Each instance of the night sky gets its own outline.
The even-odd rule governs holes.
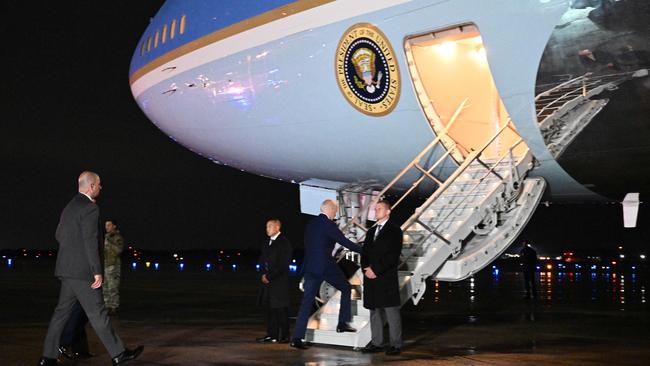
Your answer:
[[[116,218],[128,243],[145,249],[257,248],[264,237],[264,223],[268,217],[279,217],[285,224],[283,229],[297,248],[302,246],[302,229],[307,217],[300,214],[298,188],[294,185],[241,172],[232,168],[219,166],[190,152],[172,141],[149,122],[133,100],[128,83],[128,67],[134,49],[149,20],[161,5],[163,1],[71,2],[43,2],[3,1],[1,22],[4,64],[0,139],[0,248],[56,248],[53,236],[60,211],[75,193],[77,174],[86,169],[100,173],[103,188],[99,203],[103,218]],[[620,205],[556,205],[540,207],[523,234],[544,251],[609,248],[623,244],[628,248],[645,248],[649,234],[641,211],[641,229],[623,230]]]

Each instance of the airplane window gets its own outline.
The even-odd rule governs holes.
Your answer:
[[[170,32],[170,39],[174,39],[176,30],[176,19],[172,20]]]
[[[158,29],[155,34],[154,44],[154,48],[157,48],[158,44],[159,38],[160,33]]]
[[[141,44],[140,55],[143,56],[144,56],[146,43],[144,40]]]
[[[162,34],[162,40],[161,40],[163,44],[166,42],[167,34],[168,27],[166,23],[163,27]]]
[[[181,18],[180,23],[180,27],[179,32],[180,34],[184,34],[185,30],[186,21],[186,17],[184,14]]]
[[[152,40],[151,36],[149,36],[147,42],[147,51],[148,53],[151,49]]]

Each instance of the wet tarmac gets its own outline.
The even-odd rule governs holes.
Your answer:
[[[496,273],[486,269],[473,279],[455,283],[430,283],[424,298],[418,306],[408,305],[403,308],[405,346],[400,356],[370,355],[344,348],[315,346],[305,351],[294,350],[286,344],[261,345],[254,342],[255,338],[263,335],[262,316],[254,304],[257,288],[257,274],[253,271],[183,270],[124,270],[122,289],[122,308],[113,320],[119,334],[128,345],[144,344],[145,352],[132,365],[353,365],[380,364],[407,365],[645,365],[650,356],[650,321],[646,296],[648,277],[645,273],[543,273],[540,277],[539,300],[523,300],[522,278],[518,272]],[[0,365],[35,365],[40,355],[48,320],[56,302],[59,282],[51,276],[53,263],[47,261],[36,264],[27,261],[0,268]],[[64,363],[71,365],[110,365],[109,357],[93,331],[89,327],[90,349],[98,355],[91,359]],[[290,313],[294,315],[301,293],[296,289]]]

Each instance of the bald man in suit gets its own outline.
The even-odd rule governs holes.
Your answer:
[[[73,311],[74,305],[78,301],[87,315],[92,326],[109,353],[113,365],[121,365],[139,356],[143,349],[143,345],[133,349],[125,348],[121,340],[114,331],[106,310],[101,289],[103,278],[99,249],[101,244],[99,226],[99,209],[95,201],[102,189],[100,178],[96,173],[85,171],[79,176],[78,183],[79,191],[65,207],[60,217],[55,236],[59,244],[55,272],[55,276],[60,279],[61,285],[58,303],[50,322],[44,343],[43,356],[37,365],[42,366],[50,366],[57,365],[61,336],[65,326]]]

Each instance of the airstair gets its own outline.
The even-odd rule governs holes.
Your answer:
[[[424,181],[432,181],[438,187],[403,225],[404,239],[399,270],[399,277],[402,305],[411,300],[416,305],[422,298],[429,278],[447,281],[457,281],[465,279],[484,267],[503,253],[517,236],[532,215],[544,191],[545,183],[542,178],[529,178],[526,173],[533,168],[533,158],[527,147],[520,138],[505,150],[501,146],[500,137],[506,129],[514,130],[509,121],[503,126],[478,150],[469,150],[456,143],[432,164],[426,164],[431,152],[443,138],[449,139],[448,131],[457,117],[457,112],[447,126],[431,143],[380,192],[380,197],[415,169],[420,175],[393,206],[397,206],[411,193],[417,190]],[[324,303],[310,318],[306,335],[307,342],[360,348],[365,346],[371,341],[369,311],[363,307],[363,274],[360,268],[349,280],[353,286],[352,315],[351,325],[357,329],[357,333],[337,333],[335,329],[338,321],[340,293],[326,284],[321,290],[320,298]],[[446,179],[442,180],[432,174],[444,161],[460,151],[464,157],[457,169]],[[494,154],[495,146],[502,155]]]
[[[535,99],[538,121],[540,125],[540,129],[549,150],[555,158],[559,157],[566,148],[575,138],[608,103],[609,99],[602,97],[603,92],[616,90],[619,85],[634,78],[647,77],[649,72],[646,68],[630,72],[596,75],[589,73],[567,81],[539,94]]]

